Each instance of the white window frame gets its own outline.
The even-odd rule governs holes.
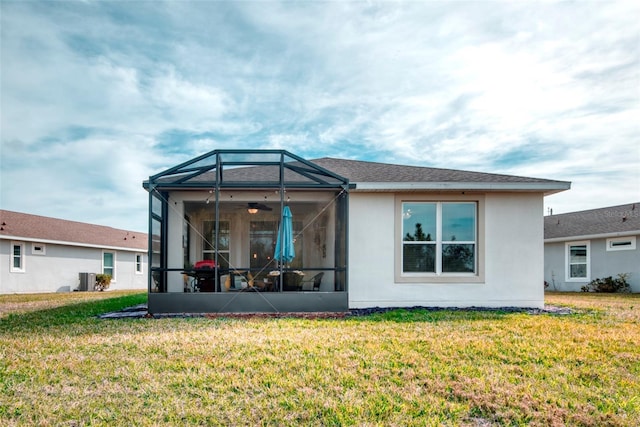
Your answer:
[[[429,196],[419,197],[409,194],[398,194],[396,198],[396,249],[395,272],[394,277],[396,283],[483,283],[485,279],[484,216],[484,196],[480,195],[452,195],[447,197],[435,198]],[[475,234],[475,247],[475,272],[471,273],[441,272],[442,254],[442,244],[452,243],[443,239],[436,242],[436,273],[430,272],[403,272],[403,229],[402,224],[403,218],[403,203],[411,203],[413,202],[436,203],[437,209],[436,219],[438,229],[441,228],[442,217],[441,205],[447,203],[476,203]],[[460,244],[469,243],[465,241],[455,241]]]
[[[26,262],[25,255],[25,242],[20,242],[12,241],[11,244],[10,255],[9,259],[10,265],[10,272],[15,273],[23,273],[26,271],[25,260]],[[16,257],[14,253],[15,246],[20,248],[20,254],[18,255],[20,260],[20,267],[15,267],[14,261]]]
[[[565,280],[568,282],[590,282],[591,273],[590,269],[591,265],[591,256],[590,241],[586,240],[587,241],[581,241],[567,242],[565,245]],[[586,246],[586,277],[571,277],[571,260],[570,262],[571,248],[575,246]]]
[[[111,267],[113,271],[111,275],[111,281],[114,282],[116,281],[116,251],[103,250],[102,255],[102,266],[101,270],[103,274],[107,274],[109,273],[105,273],[105,264],[104,262],[105,258],[105,254],[109,253],[113,255],[113,266]]]
[[[139,275],[143,274],[144,267],[143,265],[144,261],[143,254],[141,253],[136,253],[134,256],[135,274]]]
[[[606,239],[606,251],[615,251],[636,250],[636,236],[628,236],[626,237],[618,237],[610,238]]]
[[[31,250],[32,255],[46,255],[46,245],[42,243],[34,243],[36,242],[32,243],[32,252]]]

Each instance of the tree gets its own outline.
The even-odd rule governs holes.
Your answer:
[[[474,272],[474,253],[472,245],[458,244],[449,244],[444,247],[442,256],[443,258],[443,269],[449,272]]]
[[[403,254],[403,270],[409,272],[409,271],[422,272],[430,272],[434,271],[435,255],[435,245],[431,244],[411,244],[407,245],[404,245]],[[415,223],[415,234],[406,233],[404,241],[412,241],[419,242],[432,241],[430,233],[425,235],[421,223]]]
[[[409,234],[411,233],[406,233],[404,241],[431,241],[432,239],[430,233],[426,235],[424,233],[421,223],[416,223],[415,228],[415,234],[413,235]]]

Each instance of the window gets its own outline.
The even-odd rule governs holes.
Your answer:
[[[566,260],[567,264],[566,273],[566,281],[590,281],[590,265],[589,260],[590,242],[585,241],[583,242],[572,242],[566,244]]]
[[[251,221],[249,234],[250,238],[250,269],[273,269],[277,265],[273,261],[276,243],[278,236],[278,221],[266,221]],[[291,268],[303,268],[303,253],[302,249],[304,246],[302,232],[303,227],[301,221],[293,221],[293,232],[295,244],[295,257],[287,266]]]
[[[11,249],[11,261],[10,272],[25,272],[25,261],[24,257],[25,247],[24,243],[12,242]]]
[[[441,275],[472,275],[477,273],[477,202],[423,202],[401,202],[402,216],[402,275],[415,273]]]
[[[46,253],[46,245],[41,243],[32,243],[32,254],[35,255],[45,255]]]
[[[142,254],[138,254],[140,253],[136,254],[135,255],[135,270],[136,274],[142,274],[143,272],[143,258]]]
[[[217,260],[219,267],[224,269],[229,268],[230,246],[230,230],[229,221],[219,221],[218,240],[218,260]],[[216,222],[207,220],[203,222],[203,260],[215,260],[215,243],[216,230],[215,228]]]
[[[250,266],[253,269],[273,269],[276,264],[272,264],[278,229],[278,225],[277,221],[251,221],[249,234]]]
[[[636,250],[636,236],[630,236],[628,237],[624,237],[610,238],[606,240],[606,250],[609,251]]]
[[[111,276],[113,281],[115,281],[115,253],[111,252],[103,252],[103,274],[107,274]]]

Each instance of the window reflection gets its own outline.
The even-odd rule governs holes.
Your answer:
[[[402,207],[402,238],[403,242],[402,259],[402,268],[405,273],[423,272],[428,273],[474,273],[476,269],[476,256],[477,204],[473,202],[403,202]]]

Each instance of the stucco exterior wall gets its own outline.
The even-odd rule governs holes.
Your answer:
[[[544,244],[545,260],[545,267],[544,278],[549,284],[548,290],[567,291],[581,291],[581,287],[585,285],[591,280],[610,276],[615,277],[621,273],[630,273],[628,280],[632,292],[640,292],[640,239],[640,235],[636,235],[637,248],[630,250],[606,251],[606,238],[588,239],[578,239],[582,242],[589,242],[590,275],[586,280],[572,281],[566,281],[566,244],[575,240],[570,240],[558,242],[549,242]]]
[[[401,214],[396,202],[403,197],[416,198],[415,194],[399,195],[388,193],[364,193],[352,192],[350,196],[349,219],[349,304],[350,308],[420,306],[463,307],[477,306],[490,307],[542,307],[544,303],[543,268],[543,196],[539,193],[493,193],[477,195],[454,195],[445,193],[420,196],[439,201],[454,200],[480,200],[479,233],[479,276],[471,279],[462,277],[445,282],[425,277],[423,281],[415,283],[402,283],[397,280],[396,264],[395,260],[402,239],[396,228],[397,216]]]
[[[102,258],[103,250],[99,248],[91,248],[45,243],[45,254],[34,254],[32,250],[33,242],[22,242],[18,240],[8,240],[2,239],[0,243],[0,293],[6,294],[13,293],[30,293],[67,292],[77,289],[79,285],[79,272],[100,273],[102,270]],[[110,249],[105,250],[115,253],[116,276],[110,286],[109,290],[138,289],[147,289],[147,255],[145,251],[135,252]],[[11,250],[13,242],[24,243],[25,252],[24,257],[24,272],[11,272]],[[136,253],[142,255],[143,262],[142,273],[135,273],[135,257]]]

